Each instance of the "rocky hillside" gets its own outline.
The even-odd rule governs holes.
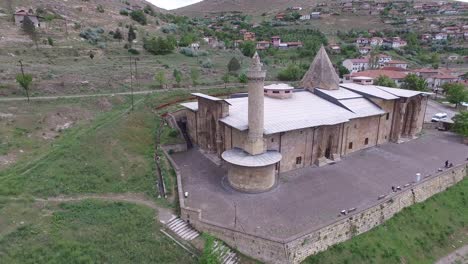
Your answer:
[[[324,1],[322,0],[204,0],[204,1],[188,6],[174,10],[176,13],[186,15],[193,16],[202,15],[200,14],[238,11],[246,13],[259,14],[266,12],[281,10],[295,6],[308,7],[315,6],[316,3]]]

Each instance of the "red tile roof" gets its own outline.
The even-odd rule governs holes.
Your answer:
[[[367,70],[365,71],[354,73],[351,74],[351,77],[360,76],[362,76],[374,78],[374,79],[379,77],[380,76],[386,76],[392,79],[403,79],[405,78],[407,74],[401,71],[385,70]]]

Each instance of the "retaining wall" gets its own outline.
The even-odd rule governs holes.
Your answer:
[[[176,171],[181,213],[181,218],[187,221],[195,228],[200,231],[209,233],[225,242],[230,246],[244,254],[267,263],[281,264],[288,263],[299,263],[309,256],[325,250],[332,245],[342,242],[367,231],[381,224],[406,207],[424,201],[428,198],[454,185],[463,179],[467,173],[467,163],[459,165],[433,176],[423,179],[420,183],[409,186],[401,191],[388,196],[369,208],[350,214],[338,220],[302,233],[286,239],[279,239],[271,237],[262,237],[242,232],[226,226],[203,219],[202,210],[186,207],[184,199],[182,182],[179,167],[164,149],[166,155]]]

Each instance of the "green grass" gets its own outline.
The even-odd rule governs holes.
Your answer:
[[[155,131],[160,121],[159,114],[178,108],[175,106],[160,110],[158,114],[153,113],[156,106],[184,98],[190,98],[190,91],[177,90],[136,98],[137,104],[134,111],[128,112],[129,102],[128,97],[125,102],[111,111],[100,114],[89,124],[79,125],[66,131],[37,157],[23,161],[5,170],[0,173],[0,195],[31,195],[43,197],[86,193],[116,193],[133,192],[144,193],[153,197],[157,196],[154,185],[155,179],[153,158]],[[165,125],[162,138],[163,144],[175,143],[180,142],[180,138],[171,136],[169,127]],[[169,190],[175,185],[174,174],[170,168],[164,166],[163,173]],[[241,89],[215,89],[202,91],[214,94],[233,92]]]
[[[154,220],[154,211],[148,208],[126,203],[89,200],[75,203],[63,203],[58,205],[44,204],[37,204],[27,201],[8,201],[2,200],[0,204],[0,257],[2,263],[197,263],[192,257],[159,232],[160,224]]]
[[[434,196],[423,203],[406,208],[382,225],[370,231],[343,243],[333,246],[328,250],[308,258],[303,262],[308,264],[319,263],[434,263],[435,261],[467,243],[468,239],[468,179],[464,179],[462,182],[444,192]]]

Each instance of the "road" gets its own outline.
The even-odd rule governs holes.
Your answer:
[[[124,95],[131,95],[132,92],[121,92],[117,93],[109,93],[87,94],[71,95],[49,96],[44,96],[30,97],[30,100],[45,100],[68,99],[78,98],[99,97],[113,96]],[[193,90],[194,92],[198,90],[203,90],[219,88],[221,89],[226,87],[223,85],[219,85],[215,86],[198,87],[190,89],[185,88],[165,89],[151,90],[137,91],[133,92],[134,95],[143,95],[178,90]],[[0,102],[24,101],[28,99],[25,97],[8,97],[4,98],[0,98]],[[243,84],[232,84],[227,86],[227,88],[232,88],[241,87]]]
[[[444,105],[432,100],[429,100],[428,103],[425,118],[425,122],[431,122],[431,119],[435,113],[447,113],[447,114],[450,119],[454,117],[457,113],[458,112],[454,109],[448,106]]]

